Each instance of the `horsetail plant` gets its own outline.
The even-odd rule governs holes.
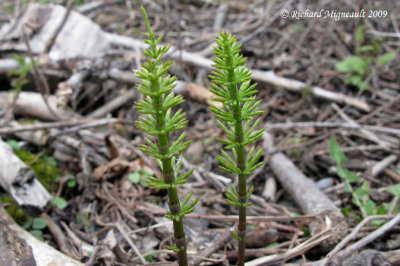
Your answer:
[[[228,33],[221,32],[220,36],[216,40],[217,45],[214,49],[214,52],[213,65],[216,69],[210,77],[212,81],[211,85],[212,87],[211,92],[217,96],[213,99],[222,103],[224,107],[223,109],[213,105],[209,109],[215,113],[216,118],[219,125],[227,135],[229,139],[217,139],[225,146],[221,151],[222,155],[217,156],[221,169],[227,172],[233,173],[238,175],[238,190],[231,184],[232,191],[225,191],[227,204],[239,207],[239,221],[237,231],[232,232],[233,236],[239,242],[237,260],[237,265],[244,265],[245,251],[246,221],[246,208],[252,204],[248,202],[254,188],[253,185],[247,192],[246,183],[246,177],[264,163],[259,161],[263,151],[260,148],[256,153],[253,145],[246,155],[245,146],[249,145],[262,137],[263,129],[255,130],[261,119],[254,121],[254,117],[263,113],[262,111],[256,111],[261,101],[255,101],[255,95],[257,91],[255,89],[256,84],[250,85],[251,79],[251,73],[244,65],[246,59],[239,54],[241,46],[237,44],[235,37]],[[232,150],[233,159],[228,153],[224,150]]]
[[[150,25],[145,9],[142,6],[142,11],[148,31],[146,35],[149,39],[143,41],[150,46],[143,52],[147,57],[147,61],[137,73],[136,76],[141,79],[142,83],[138,86],[138,90],[145,96],[144,99],[137,102],[136,107],[139,112],[143,114],[136,123],[137,127],[148,134],[157,138],[156,142],[146,138],[147,145],[143,145],[139,148],[144,152],[152,156],[157,160],[162,171],[163,179],[149,177],[147,181],[148,185],[156,189],[167,189],[168,195],[170,213],[165,216],[173,221],[175,247],[167,247],[177,253],[179,265],[188,265],[186,246],[186,239],[182,219],[184,215],[193,212],[197,199],[189,203],[191,192],[186,196],[181,205],[177,191],[177,185],[184,184],[186,180],[193,170],[183,174],[179,174],[183,157],[176,159],[189,145],[191,141],[184,142],[185,132],[181,133],[179,137],[173,142],[170,138],[170,132],[183,129],[186,125],[185,113],[180,110],[173,112],[172,108],[180,104],[184,101],[181,95],[176,96],[171,90],[174,88],[176,78],[166,74],[171,69],[172,61],[165,62],[161,62],[163,55],[169,50],[168,46],[159,47],[158,44],[162,41],[162,36],[156,39]]]

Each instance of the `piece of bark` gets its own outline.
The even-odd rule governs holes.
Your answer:
[[[348,226],[343,215],[335,205],[322,191],[318,189],[314,182],[303,174],[283,153],[277,153],[272,155],[270,162],[271,169],[285,189],[299,206],[305,214],[311,214],[316,216],[316,218],[310,225],[310,230],[312,235],[315,235],[330,227],[332,231],[331,238],[326,241],[322,244],[323,249],[329,250],[343,238],[347,233]]]
[[[371,249],[367,249],[357,254],[354,254],[348,258],[347,258],[343,261],[341,265],[344,266],[390,266],[391,264],[387,259],[383,253],[376,250]]]
[[[84,266],[80,262],[70,258],[47,244],[37,239],[18,225],[13,220],[4,209],[5,208],[0,208],[0,224],[5,225],[9,237],[18,238],[22,239],[27,242],[27,246],[23,246],[21,242],[17,245],[21,245],[21,251],[22,249],[27,253],[20,256],[15,259],[24,259],[28,257],[24,255],[29,255],[29,245],[32,253],[36,264],[32,264],[28,263],[25,264],[21,262],[15,265],[19,266],[24,265],[29,265],[46,266],[50,265],[57,266],[63,266],[67,265],[72,266]],[[3,266],[9,266],[13,264],[6,264]],[[0,258],[3,257],[2,251]],[[0,249],[1,251],[1,244]]]
[[[51,95],[47,96],[47,100],[51,109],[50,111],[48,107],[41,94],[33,92],[21,92],[19,94],[13,110],[15,115],[26,116],[50,121],[65,120],[73,118],[77,118],[81,117],[77,114],[67,110],[68,109],[59,108],[57,104],[58,101],[56,96]],[[12,103],[14,97],[14,93],[6,92],[0,92],[0,106],[7,107]]]
[[[36,264],[35,260],[32,253],[32,249],[29,245],[23,238],[19,237],[15,234],[8,228],[7,223],[4,223],[0,217],[0,266],[17,266],[24,265],[35,266]]]
[[[397,250],[392,250],[384,252],[385,256],[392,265],[400,265],[400,249],[395,249]]]
[[[28,214],[32,216],[37,216],[45,210],[51,200],[51,196],[41,183],[36,179],[35,174],[32,170],[14,154],[10,146],[0,138],[0,184],[13,198],[18,205]]]

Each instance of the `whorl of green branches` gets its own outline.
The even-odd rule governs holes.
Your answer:
[[[214,49],[214,54],[217,56],[213,58],[215,70],[210,77],[212,81],[211,85],[212,87],[211,92],[217,96],[213,99],[222,103],[224,108],[220,108],[216,106],[211,106],[210,110],[215,113],[216,118],[219,125],[227,135],[227,139],[217,139],[225,146],[221,151],[222,155],[217,156],[221,169],[227,172],[238,174],[239,186],[238,190],[231,184],[232,191],[225,191],[227,204],[239,207],[239,219],[238,230],[232,234],[239,241],[238,256],[238,265],[244,265],[245,234],[246,230],[246,207],[252,205],[248,201],[253,190],[252,186],[248,192],[246,186],[246,177],[264,163],[259,161],[262,154],[262,149],[256,151],[253,145],[246,155],[245,146],[250,145],[262,137],[263,129],[256,129],[261,119],[254,120],[254,117],[264,112],[256,110],[262,101],[255,101],[255,95],[257,92],[255,89],[256,84],[251,85],[251,74],[248,68],[244,64],[246,60],[243,56],[239,54],[241,47],[237,42],[235,37],[228,33],[222,32],[216,41],[217,45]],[[233,157],[229,155],[225,150],[231,150]]]
[[[184,141],[185,133],[183,131],[176,140],[172,141],[169,134],[173,131],[184,129],[187,123],[184,113],[180,109],[173,113],[172,108],[180,104],[184,101],[181,95],[176,95],[171,91],[174,87],[176,78],[167,74],[172,65],[172,61],[163,62],[162,57],[169,50],[169,46],[158,46],[163,37],[156,39],[152,30],[146,12],[142,6],[142,11],[148,32],[146,35],[149,38],[143,41],[150,46],[143,52],[147,57],[147,61],[142,66],[136,75],[143,82],[138,86],[138,90],[146,97],[136,103],[136,108],[142,115],[136,123],[137,127],[148,134],[157,137],[157,141],[145,138],[147,145],[141,145],[140,150],[154,157],[158,162],[163,174],[163,179],[151,178],[147,180],[148,185],[156,189],[167,189],[168,193],[170,213],[165,216],[173,221],[174,231],[174,235],[176,246],[170,249],[178,253],[178,257],[179,265],[187,265],[186,240],[182,221],[183,215],[193,212],[195,205],[199,199],[189,202],[191,192],[186,196],[181,205],[178,196],[176,186],[185,183],[192,170],[186,173],[180,174],[182,158],[176,159],[189,145],[191,141]]]
[[[214,48],[214,53],[217,57],[212,58],[215,63],[213,65],[216,69],[210,77],[212,81],[211,85],[212,87],[211,91],[217,96],[213,100],[221,102],[225,108],[222,109],[216,106],[209,107],[215,114],[219,125],[227,135],[228,139],[218,139],[221,143],[225,145],[224,149],[232,151],[234,159],[225,151],[221,150],[222,154],[217,157],[222,166],[219,166],[222,170],[236,174],[241,174],[248,175],[264,163],[258,162],[262,154],[262,148],[255,152],[254,146],[250,148],[243,165],[237,165],[238,157],[244,155],[237,152],[244,152],[243,148],[248,145],[258,140],[262,137],[263,129],[255,130],[259,123],[260,119],[254,121],[254,117],[264,112],[256,110],[262,100],[255,101],[255,94],[258,92],[255,89],[256,84],[250,85],[251,79],[251,74],[244,64],[246,60],[243,56],[239,54],[241,46],[237,44],[235,37],[228,33],[222,33],[216,41],[218,46]],[[232,198],[238,198],[235,194]],[[240,203],[240,199],[236,201]]]

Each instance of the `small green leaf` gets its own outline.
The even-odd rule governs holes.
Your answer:
[[[75,179],[75,176],[71,174],[67,174],[69,175],[66,175],[67,181],[67,185],[70,189],[71,188],[75,187],[77,183]]]
[[[302,230],[304,234],[303,236],[306,237],[311,237],[311,233],[309,227],[305,225],[303,225],[302,227],[301,225],[301,230]]]
[[[351,218],[361,221],[361,217],[351,210],[350,207],[344,207],[346,208],[342,208],[341,211],[343,214]]]
[[[265,245],[265,249],[271,248],[275,247],[279,245],[276,241],[275,243],[272,243],[266,246]]]
[[[369,186],[367,182],[364,182],[362,186],[354,190],[353,194],[358,197],[361,198],[365,197],[366,196],[370,195],[370,191]]]
[[[397,54],[396,51],[392,51],[394,52],[389,52],[381,55],[377,57],[377,64],[379,65],[383,65],[387,63],[393,59],[396,55]]]
[[[379,205],[376,211],[376,214],[379,215],[384,215],[388,214],[387,210],[381,205]]]
[[[166,246],[166,249],[174,252],[177,253],[180,251],[179,248],[170,246]]]
[[[357,29],[355,38],[357,43],[360,44],[364,43],[364,38],[365,24],[360,24],[362,25],[359,25]]]
[[[32,226],[33,220],[31,217],[28,217],[24,224],[23,223],[22,228],[27,229]]]
[[[303,25],[299,24],[291,24],[291,25],[295,31],[300,32],[304,31],[305,27]]]
[[[341,164],[347,161],[347,159],[341,149],[336,140],[333,136],[331,136],[329,142],[329,149],[331,158],[338,164]]]
[[[236,230],[234,231],[230,231],[230,232],[234,239],[239,241],[243,239],[239,236],[239,235],[237,231]]]
[[[30,231],[29,231],[33,236],[41,241],[45,241],[44,240],[43,236],[42,231],[38,230],[32,230]]]
[[[375,219],[377,220],[373,220],[372,219],[371,224],[377,227],[381,226],[382,225],[386,222],[384,219]]]
[[[71,188],[75,187],[77,183],[76,180],[72,179],[67,181],[67,185],[70,189]]]
[[[376,213],[376,205],[374,201],[370,199],[369,198],[364,206],[365,212],[366,210],[367,215],[375,215]]]
[[[363,81],[362,77],[358,75],[351,75],[346,79],[345,83],[356,87],[362,90],[370,89],[369,88],[369,84],[367,82]]]
[[[394,195],[395,196],[396,196],[400,198],[400,183],[399,183],[395,185],[394,185],[387,189],[387,191]]]
[[[359,46],[358,52],[373,52],[375,50],[374,46],[370,45],[365,45],[360,47]]]
[[[57,197],[53,199],[53,203],[55,204],[57,208],[61,210],[67,207],[68,206],[68,202],[64,199],[60,197]]]
[[[129,179],[132,183],[137,184],[139,183],[141,178],[140,174],[136,172],[137,173],[130,173],[128,179],[129,177]]]
[[[350,182],[356,182],[361,180],[361,178],[356,175],[348,170],[349,169],[344,168],[343,170],[344,176],[345,179]]]
[[[335,65],[335,69],[341,72],[345,73],[349,73],[354,72],[362,76],[363,76],[366,71],[368,68],[368,61],[361,57],[357,56],[350,56],[343,60],[344,61],[339,62]]]
[[[344,182],[344,188],[346,192],[351,193],[352,192],[352,188],[350,184],[348,183],[350,182]]]
[[[32,223],[32,228],[35,229],[39,230],[44,229],[47,225],[46,221],[44,219],[40,218],[33,218]]]
[[[20,150],[21,148],[19,144],[16,140],[12,139],[8,140],[7,141],[8,145],[15,151]]]
[[[55,167],[57,166],[57,162],[55,158],[53,156],[47,155],[43,155],[42,158],[48,165]]]
[[[144,256],[144,257],[146,261],[151,263],[152,262],[154,261],[154,255],[148,255]]]
[[[142,176],[140,180],[140,185],[143,187],[148,187],[148,182],[147,184],[148,176]]]

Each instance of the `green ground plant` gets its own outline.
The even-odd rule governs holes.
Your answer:
[[[142,115],[136,123],[137,127],[148,134],[157,138],[152,140],[146,138],[147,145],[143,145],[139,148],[145,153],[149,154],[157,160],[162,171],[163,178],[159,179],[152,177],[147,177],[147,184],[156,189],[166,189],[168,192],[168,203],[170,212],[166,217],[173,221],[175,247],[168,247],[172,250],[177,253],[179,265],[188,265],[186,246],[186,238],[184,230],[182,218],[187,214],[193,212],[195,205],[199,199],[189,202],[192,193],[187,194],[181,205],[178,195],[177,186],[185,183],[193,170],[180,174],[180,170],[182,161],[181,157],[177,158],[189,145],[191,141],[184,141],[185,132],[181,133],[179,137],[174,141],[171,140],[171,132],[184,129],[187,123],[184,113],[180,110],[173,112],[172,108],[180,104],[184,101],[181,95],[175,95],[170,91],[174,88],[176,78],[166,75],[172,65],[172,61],[164,62],[161,61],[164,54],[169,50],[168,46],[159,47],[158,44],[162,41],[162,36],[156,39],[150,25],[146,12],[142,6],[142,11],[148,32],[146,37],[150,38],[143,41],[150,46],[144,51],[147,61],[137,73],[137,77],[141,79],[142,83],[138,86],[138,90],[145,96],[143,100],[138,101],[136,105],[137,109]]]
[[[355,206],[357,206],[361,214],[361,216],[357,213],[353,211],[348,206],[342,209],[342,212],[348,216],[356,219],[360,221],[366,217],[372,215],[392,214],[399,211],[400,184],[397,184],[390,187],[386,190],[394,196],[391,202],[380,204],[375,202],[371,197],[371,190],[369,182],[365,181],[362,182],[361,186],[357,187],[354,184],[361,182],[361,178],[347,169],[342,165],[348,160],[334,137],[331,137],[329,143],[330,156],[335,161],[338,175],[344,182],[344,190],[352,195],[352,201]],[[372,222],[376,225],[380,225],[385,221],[381,220],[376,220]]]
[[[20,55],[16,54],[12,54],[13,59],[15,59],[18,63],[18,68],[9,72],[8,76],[13,77],[12,84],[13,88],[14,86],[14,98],[17,98],[22,89],[22,87],[28,83],[29,81],[27,77],[27,76],[33,69],[33,65],[30,63],[26,62],[26,60],[25,56]],[[35,60],[34,64],[39,65],[39,61]]]
[[[371,88],[370,81],[372,77],[374,69],[378,67],[386,64],[396,56],[396,51],[381,54],[382,46],[376,39],[372,39],[372,44],[365,44],[365,25],[363,24],[357,28],[355,40],[357,48],[356,48],[356,55],[351,55],[339,62],[335,65],[335,69],[343,73],[348,73],[348,76],[344,83],[357,87],[361,90],[367,90]]]
[[[147,183],[149,177],[152,178],[154,178],[152,174],[142,169],[137,172],[131,173],[129,174],[128,178],[131,182],[135,184],[139,184],[143,187],[147,187],[148,186]]]
[[[346,192],[352,194],[352,201],[359,209],[361,213],[361,218],[355,213],[350,211],[350,208],[346,208],[342,211],[349,216],[361,220],[366,217],[370,215],[377,214],[377,207],[374,201],[370,197],[370,186],[368,182],[364,181],[361,187],[355,189],[352,184],[356,183],[361,181],[361,178],[344,167],[343,166],[344,163],[347,162],[347,158],[344,154],[342,150],[334,137],[331,137],[329,143],[330,157],[335,161],[338,175],[344,182],[344,188]]]
[[[263,113],[262,111],[256,111],[261,101],[255,101],[255,95],[257,91],[255,89],[256,84],[251,85],[251,74],[244,64],[246,59],[239,54],[241,46],[237,44],[236,38],[230,34],[222,32],[216,41],[217,45],[214,49],[214,53],[216,57],[213,58],[215,70],[210,77],[212,81],[211,85],[212,87],[211,92],[217,96],[213,100],[223,103],[224,108],[220,108],[214,105],[210,106],[210,110],[215,113],[216,118],[219,125],[227,135],[228,139],[217,139],[225,146],[221,151],[222,155],[217,156],[221,170],[238,175],[238,191],[231,183],[231,191],[226,191],[227,203],[233,206],[239,207],[239,222],[237,230],[233,232],[234,238],[238,240],[239,245],[238,248],[237,265],[244,265],[245,251],[246,225],[246,208],[252,204],[248,201],[254,188],[252,185],[248,192],[247,187],[246,177],[264,163],[259,161],[262,154],[262,150],[255,151],[254,145],[251,147],[246,156],[246,151],[245,147],[253,143],[262,137],[263,129],[255,130],[261,119],[254,120],[254,117]],[[225,150],[230,150],[233,156],[229,155]]]
[[[38,217],[32,218],[33,217],[28,217],[24,224],[23,223],[22,227],[27,230],[34,236],[38,239],[42,241],[44,241],[43,235],[43,231],[47,226],[47,225],[46,221],[42,218]]]

